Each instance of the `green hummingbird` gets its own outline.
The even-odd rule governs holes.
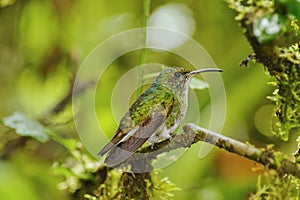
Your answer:
[[[118,165],[129,158],[133,154],[147,141],[153,144],[163,139],[170,138],[170,134],[176,129],[186,114],[188,103],[188,94],[189,82],[194,75],[204,72],[222,72],[222,69],[210,68],[191,71],[186,69],[177,67],[168,67],[163,69],[155,80],[148,89],[146,89],[132,105],[120,121],[119,126],[112,140],[97,154],[102,156],[108,153],[105,159],[105,163],[109,166],[113,167]]]

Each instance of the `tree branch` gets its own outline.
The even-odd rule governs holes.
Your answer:
[[[195,139],[199,141],[203,141],[214,145],[225,150],[247,158],[262,164],[270,168],[274,169],[280,173],[285,173],[290,174],[299,178],[300,178],[300,166],[296,163],[292,162],[288,159],[286,155],[280,152],[276,151],[269,147],[265,148],[257,148],[252,145],[243,143],[241,142],[216,133],[206,129],[197,126],[193,124],[188,124],[183,128],[186,133],[194,134],[196,135]]]
[[[288,156],[280,152],[274,150],[270,145],[265,148],[258,148],[252,145],[241,142],[225,136],[206,129],[200,127],[196,125],[189,123],[183,127],[185,134],[175,134],[171,140],[168,139],[155,144],[153,146],[148,146],[144,148],[139,151],[140,153],[153,152],[152,153],[150,158],[149,155],[145,155],[148,161],[156,158],[159,154],[173,150],[179,148],[185,148],[189,147],[193,144],[202,141],[211,144],[227,151],[247,158],[262,164],[267,167],[274,169],[280,173],[285,174],[290,174],[296,177],[300,178],[300,165],[289,160]],[[135,159],[136,161],[142,160],[141,154]]]

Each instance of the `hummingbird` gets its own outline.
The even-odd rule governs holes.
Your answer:
[[[108,144],[97,154],[101,156],[107,154],[104,162],[111,167],[117,166],[126,160],[136,152],[147,141],[153,144],[163,139],[171,138],[171,133],[176,129],[186,114],[188,106],[188,89],[191,78],[197,74],[205,72],[222,72],[223,70],[216,68],[209,68],[191,71],[184,68],[174,67],[167,67],[162,70],[151,86],[140,95],[121,119],[117,130],[115,134]]]

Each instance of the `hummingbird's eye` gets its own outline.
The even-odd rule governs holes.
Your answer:
[[[174,75],[177,79],[178,78],[182,75],[178,72],[175,72]]]

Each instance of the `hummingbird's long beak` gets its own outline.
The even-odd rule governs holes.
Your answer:
[[[223,70],[222,69],[214,68],[205,68],[207,69],[203,69],[192,71],[187,74],[192,75],[193,75],[205,72],[223,72]]]

